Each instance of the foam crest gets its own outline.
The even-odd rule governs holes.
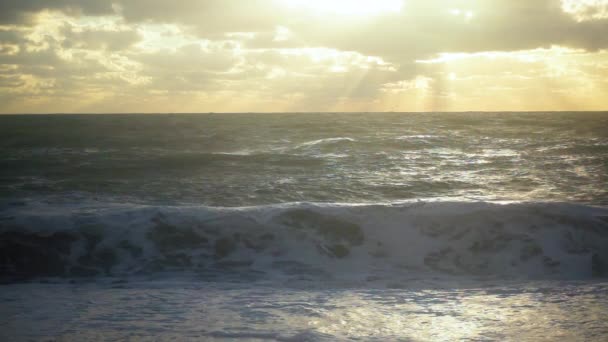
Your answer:
[[[241,208],[219,208],[196,206],[143,206],[107,203],[103,204],[55,205],[39,203],[21,203],[5,205],[0,211],[0,276],[6,281],[51,277],[127,276],[157,274],[192,274],[209,279],[278,279],[292,281],[388,282],[420,276],[545,278],[575,279],[608,276],[608,209],[563,203],[521,203],[413,202],[396,204],[356,205],[299,203]]]
[[[314,146],[328,145],[346,143],[351,143],[356,141],[355,139],[348,137],[335,137],[333,138],[327,138],[310,141],[300,144],[296,146],[296,149],[305,148],[316,147]]]

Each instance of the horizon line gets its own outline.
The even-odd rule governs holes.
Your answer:
[[[9,113],[0,113],[0,116],[33,115],[188,115],[231,114],[447,114],[480,113],[607,113],[608,109],[603,110],[520,110],[510,111],[506,110],[492,111],[477,110],[461,111],[276,111],[262,112],[258,111],[242,112],[223,112],[219,111],[199,112],[57,112],[37,113],[31,112]]]

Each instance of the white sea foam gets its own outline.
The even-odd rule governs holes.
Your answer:
[[[347,142],[355,142],[356,140],[352,138],[348,137],[333,137],[335,138],[330,138],[320,139],[312,141],[310,141],[297,145],[296,148],[304,148],[321,145],[332,144]]]
[[[195,272],[219,278],[232,275],[255,274],[261,279],[273,278],[355,282],[368,281],[392,281],[422,274],[435,274],[445,276],[495,276],[521,278],[551,278],[578,279],[608,275],[608,209],[563,203],[521,203],[501,204],[477,202],[414,202],[395,204],[361,205],[297,203],[265,206],[234,208],[147,206],[117,204],[60,206],[33,204],[5,207],[0,216],[3,249],[8,251],[2,267],[5,277],[125,275],[171,272]],[[50,264],[44,267],[28,264],[44,260]]]

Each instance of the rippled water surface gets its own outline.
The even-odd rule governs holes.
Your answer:
[[[123,340],[193,340],[300,341],[342,341],[346,340],[377,341],[399,340],[407,341],[603,341],[608,334],[608,283],[534,283],[492,284],[435,288],[427,284],[420,288],[384,289],[366,289],[280,288],[233,285],[212,286],[208,284],[147,282],[136,284],[24,285],[3,287],[0,293],[0,337],[7,341],[45,340],[72,341]]]
[[[606,205],[608,200],[608,113],[470,113],[414,114],[367,113],[363,114],[310,114],[155,115],[0,116],[0,181],[2,194],[14,196],[67,193],[112,197],[121,201],[173,203],[192,203],[216,206],[256,205],[298,201],[347,202],[393,201],[406,199],[439,198],[486,200],[553,200]]]

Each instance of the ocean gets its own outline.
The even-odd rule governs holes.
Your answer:
[[[357,113],[14,115],[0,116],[0,341],[204,340],[275,341],[605,341],[608,337],[608,112],[490,113]]]

